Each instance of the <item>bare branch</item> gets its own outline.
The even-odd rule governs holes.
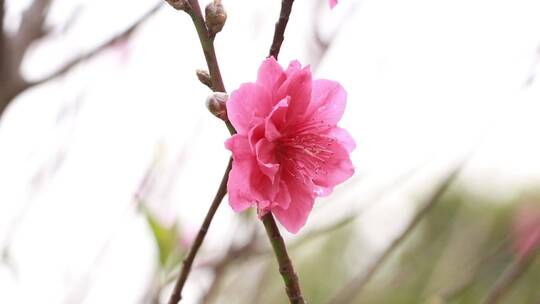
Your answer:
[[[276,24],[272,43],[270,49],[269,53],[269,57],[272,56],[277,60],[281,47],[282,43],[284,39],[284,33],[291,13],[292,7],[294,0],[282,0],[282,4],[279,18]]]
[[[0,117],[4,111],[14,98],[25,90],[29,86],[21,77],[18,73],[13,73],[13,65],[11,65],[9,60],[5,60],[3,66],[3,70],[0,74]],[[10,55],[7,51],[4,58],[10,59]]]
[[[5,41],[4,26],[5,6],[5,0],[0,0],[0,64],[1,66],[4,50]],[[2,65],[1,67],[0,65],[0,72],[1,72]]]
[[[273,215],[270,212],[262,217],[262,220],[270,242],[274,251],[279,267],[279,271],[283,279],[287,295],[291,304],[304,304],[305,302],[302,295],[298,277],[294,269],[293,265],[286,248],[285,243],[275,222]]]
[[[183,261],[183,266],[176,282],[172,293],[168,302],[170,304],[177,304],[182,298],[182,291],[193,264],[195,258],[203,242],[215,214],[222,200],[227,192],[227,182],[232,166],[232,158],[231,158],[226,169],[219,187],[211,204],[203,222],[191,247],[187,255]]]
[[[13,59],[15,63],[19,67],[30,45],[46,35],[47,31],[44,26],[45,22],[51,2],[51,0],[34,0],[28,8],[23,12],[20,25],[17,33],[14,39],[14,50]]]
[[[117,42],[130,37],[134,33],[136,29],[157,12],[162,5],[161,1],[143,15],[127,28],[89,51],[67,62],[49,75],[35,81],[29,81],[26,88],[37,86],[57,78],[67,73],[79,64],[93,58],[109,47]]]

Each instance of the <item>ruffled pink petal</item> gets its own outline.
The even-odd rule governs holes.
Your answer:
[[[252,128],[263,120],[271,111],[273,106],[271,97],[266,89],[259,84],[251,83],[245,83],[240,86],[240,88],[232,93],[226,104],[227,108],[227,114],[229,119],[239,134],[246,135],[249,131]]]
[[[343,87],[338,83],[334,81],[320,79],[313,81],[312,89],[311,100],[308,108],[305,113],[304,124],[321,127],[332,127],[337,125],[343,114],[345,109],[347,94]]]
[[[309,105],[311,97],[312,81],[311,72],[309,66],[305,67],[302,69],[294,62],[292,62],[286,72],[288,78],[282,83],[277,92],[277,98],[282,99],[288,96],[290,97],[289,109],[287,113],[287,120],[289,124],[296,120],[298,118],[305,112]]]
[[[286,76],[289,77],[298,72],[302,69],[302,67],[301,63],[297,60],[294,60],[290,62],[288,67],[285,71]]]
[[[282,136],[281,130],[285,129],[286,116],[290,100],[290,97],[286,97],[279,102],[274,108],[270,115],[266,118],[265,123],[265,136],[267,140],[271,141],[275,140]]]
[[[275,92],[279,86],[285,79],[286,75],[281,67],[274,57],[272,56],[263,61],[258,71],[257,83],[266,87],[269,92]]]
[[[247,137],[242,135],[236,134],[231,137],[225,141],[225,147],[233,153],[233,160],[242,160],[249,159],[253,158],[253,155]]]
[[[332,9],[337,5],[338,1],[339,0],[329,0],[329,4],[331,9]]]
[[[245,160],[241,161],[235,161],[234,165],[229,174],[229,179],[227,185],[229,196],[229,203],[232,208],[235,212],[240,212],[254,205],[255,201],[251,198],[253,197],[248,187],[245,186],[250,182],[246,178],[246,174],[249,174],[253,167],[253,161],[249,160]]]
[[[326,147],[332,151],[333,156],[321,164],[320,170],[314,176],[313,181],[316,185],[327,189],[324,191],[330,191],[335,186],[343,182],[349,178],[354,174],[354,167],[349,157],[349,153],[347,151],[338,141],[335,141],[330,145]]]
[[[348,131],[342,128],[338,127],[334,127],[325,132],[325,136],[332,137],[338,140],[339,143],[345,148],[348,153],[351,153],[356,148],[356,144],[354,140]]]
[[[280,180],[279,186],[279,190],[275,199],[275,203],[272,207],[279,207],[282,209],[288,209],[290,205],[292,199],[287,185],[283,180]]]
[[[253,169],[256,164],[251,152],[247,138],[239,135],[234,135],[225,142],[225,147],[233,152],[233,165],[229,177],[227,186],[229,195],[229,203],[235,212],[240,212],[250,207],[254,204],[253,194],[251,193],[249,185],[250,183],[249,178]]]
[[[305,224],[314,204],[314,195],[293,177],[289,176],[287,183],[291,200],[288,208],[282,208],[278,206],[275,207],[271,210],[278,220],[286,229],[288,231],[292,233],[297,233]]]
[[[263,138],[265,134],[265,130],[264,121],[263,121],[258,124],[254,126],[251,130],[249,130],[247,137],[250,145],[251,151],[254,155],[256,152],[256,145],[259,140]]]
[[[275,198],[279,190],[279,184],[273,184],[268,177],[260,170],[258,162],[255,156],[251,151],[248,139],[244,136],[236,134],[227,140],[225,144],[226,148],[232,151],[233,157],[233,163],[228,182],[229,200],[231,207],[236,211],[242,211],[258,202],[272,202]]]
[[[280,165],[277,163],[275,155],[275,144],[265,139],[267,138],[262,138],[257,142],[256,147],[256,155],[258,166],[262,173],[268,177],[272,183],[274,183],[275,177],[279,169]]]

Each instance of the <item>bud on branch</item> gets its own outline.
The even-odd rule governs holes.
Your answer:
[[[221,31],[227,19],[227,15],[225,10],[220,0],[215,0],[207,5],[205,9],[205,17],[206,25],[208,29],[210,37],[214,37],[217,33]]]
[[[228,99],[228,95],[225,93],[220,92],[216,92],[212,94],[212,95],[208,97],[206,101],[206,105],[209,111],[215,116],[219,118],[224,121],[228,121],[226,106],[226,102]]]
[[[189,8],[190,6],[187,0],[166,0],[167,3],[177,10],[185,10]]]
[[[197,68],[196,73],[197,77],[201,83],[205,85],[212,90],[213,89],[212,84],[211,78],[209,74],[206,70],[198,69]]]

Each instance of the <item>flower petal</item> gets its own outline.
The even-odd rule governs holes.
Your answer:
[[[286,75],[281,67],[274,57],[272,56],[263,61],[258,71],[257,83],[266,87],[269,92],[275,92],[279,86],[285,79]]]
[[[277,163],[275,155],[275,144],[265,139],[267,138],[262,138],[257,142],[256,147],[256,155],[258,166],[262,173],[267,176],[270,180],[273,185],[276,174],[281,166]]]
[[[255,204],[253,197],[248,187],[249,181],[246,177],[250,172],[253,167],[253,160],[242,160],[240,161],[234,161],[234,163],[230,173],[229,174],[229,179],[227,185],[229,196],[229,203],[232,208],[235,212],[241,212]]]
[[[337,5],[338,1],[339,0],[329,0],[329,4],[331,9],[332,9]]]
[[[313,207],[315,197],[311,191],[301,184],[293,177],[289,176],[287,179],[287,184],[291,198],[288,208],[282,208],[278,206],[273,207],[271,210],[281,224],[291,233],[296,233],[304,226]]]
[[[259,165],[254,153],[251,152],[251,148],[248,139],[244,136],[236,134],[227,140],[225,144],[226,148],[232,151],[233,157],[232,169],[229,175],[228,185],[229,197],[229,202],[232,208],[237,212],[242,211],[258,202],[268,201],[267,202],[273,201],[276,196],[279,189],[279,184],[273,185],[268,177],[260,170]]]
[[[275,199],[275,203],[274,203],[273,207],[279,207],[283,209],[288,209],[290,205],[292,199],[287,185],[283,180],[280,180],[279,186],[280,184],[279,190]]]
[[[225,143],[226,148],[232,151],[233,155],[233,162],[227,185],[229,196],[229,203],[235,212],[239,212],[251,207],[254,203],[253,196],[250,190],[249,184],[250,184],[249,178],[254,166],[256,166],[255,161],[252,155],[248,140],[243,136],[237,134],[228,139]]]
[[[286,116],[290,100],[290,97],[286,97],[279,102],[274,108],[270,114],[265,121],[265,136],[268,141],[273,141],[281,137],[281,130],[285,129],[286,120]]]
[[[225,148],[229,150],[233,153],[233,158],[240,160],[250,158],[252,158],[251,147],[250,149],[249,143],[246,137],[238,134],[236,134],[231,137],[225,141]]]
[[[252,128],[263,120],[271,111],[273,107],[271,97],[266,89],[261,85],[253,83],[246,83],[241,85],[239,89],[233,92],[226,104],[227,108],[227,114],[229,119],[239,134],[246,135],[249,131]]]
[[[286,72],[287,78],[278,89],[277,96],[280,100],[290,95],[289,109],[287,113],[287,120],[290,124],[304,113],[308,107],[311,99],[312,81],[311,73],[309,65],[300,70],[299,63],[292,61]]]
[[[322,194],[327,191],[331,191],[334,186],[343,182],[349,178],[354,174],[354,167],[349,157],[348,151],[337,141],[333,141],[333,143],[326,147],[333,152],[333,156],[321,164],[321,168],[314,177],[313,181],[316,185],[327,189]]]
[[[356,144],[354,140],[348,131],[342,128],[338,127],[334,127],[329,130],[326,133],[325,132],[326,136],[332,137],[338,140],[339,143],[345,148],[348,153],[351,153],[356,148]]]
[[[347,94],[343,87],[338,83],[334,81],[321,79],[313,81],[312,89],[311,101],[305,115],[305,123],[312,124],[321,125],[325,127],[332,127],[337,125],[343,114],[345,109]]]

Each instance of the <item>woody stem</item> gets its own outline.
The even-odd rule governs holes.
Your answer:
[[[297,275],[294,270],[292,263],[287,251],[285,244],[274,219],[270,212],[262,217],[262,221],[276,257],[279,267],[279,271],[285,284],[287,295],[291,304],[304,304],[305,302],[302,296]]]

